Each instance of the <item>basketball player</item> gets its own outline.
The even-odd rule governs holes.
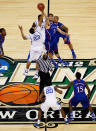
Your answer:
[[[60,89],[69,89],[72,85],[74,89],[74,97],[70,100],[69,104],[70,114],[70,120],[74,120],[73,115],[72,106],[76,107],[79,103],[81,103],[83,107],[84,108],[88,108],[91,113],[92,119],[94,122],[95,120],[95,115],[91,106],[89,102],[89,101],[88,97],[90,97],[90,93],[91,93],[89,88],[85,81],[81,79],[81,75],[78,71],[76,74],[76,80],[75,80],[72,82],[67,86],[62,87],[58,86]],[[88,92],[88,96],[85,94],[85,88],[86,88]]]
[[[45,41],[45,28],[46,18],[43,18],[41,26],[42,33],[44,43]],[[40,20],[42,16],[41,13],[39,16],[38,14],[38,19],[34,22],[36,26],[36,28],[37,28]]]
[[[53,24],[54,19],[54,15],[51,13],[49,13],[48,16],[50,24]]]
[[[3,28],[1,28],[0,31],[0,59],[3,55],[4,56],[3,44],[5,40],[6,32],[7,31]],[[1,74],[0,72],[0,76],[3,76],[2,72]]]
[[[54,23],[52,25],[52,19],[50,24],[50,19],[47,20],[49,21],[45,20],[47,21],[46,24],[45,29],[46,27],[45,34],[46,32],[45,46],[46,50],[48,51],[49,57],[56,68],[58,68],[58,64],[54,61],[53,56],[54,52],[59,61],[59,63],[63,63],[64,65],[68,65],[68,63],[61,59],[59,53],[58,54],[58,49],[57,48],[53,42],[53,40],[54,40],[56,36],[56,32],[58,31],[59,33],[67,36],[68,34],[64,32],[56,26],[58,25]]]
[[[27,75],[29,70],[30,65],[33,60],[37,60],[41,55],[43,51],[43,46],[44,40],[42,35],[42,31],[41,27],[43,18],[43,12],[42,15],[40,18],[38,25],[38,27],[36,27],[36,26],[33,22],[32,28],[30,30],[30,34],[26,36],[24,35],[22,26],[19,26],[20,31],[23,39],[25,40],[30,39],[31,41],[31,46],[28,57],[28,61],[26,65],[26,69],[25,70],[24,75]]]
[[[39,128],[40,128],[40,123],[42,112],[42,110],[45,114],[46,112],[46,116],[49,109],[50,108],[52,108],[54,110],[60,110],[62,115],[64,118],[66,124],[69,124],[68,119],[67,119],[64,111],[61,107],[59,102],[58,104],[56,97],[55,92],[59,92],[57,93],[62,94],[62,91],[57,88],[59,87],[54,86],[56,87],[52,86],[52,83],[46,83],[46,86],[43,90],[39,98],[40,102],[42,100],[45,95],[45,102],[41,104],[41,105],[38,115],[38,122],[36,123],[34,123],[34,127]]]
[[[72,53],[73,59],[76,59],[76,55],[73,48],[72,44],[71,44],[69,35],[66,36],[61,34],[58,32],[57,33],[55,38],[57,39],[54,41],[56,44],[56,41],[58,45],[59,40],[60,36],[62,39],[63,37],[64,43],[68,45]],[[66,26],[59,22],[59,17],[58,16],[54,16],[54,23],[56,23],[59,28],[63,31],[67,33],[68,33],[68,28]]]
[[[59,39],[60,37],[63,38],[64,42],[65,40],[65,44],[68,44],[72,52],[73,58],[76,59],[76,57],[75,53],[73,49],[73,47],[70,41],[69,35],[65,35],[60,33],[57,31],[55,35],[55,36],[51,42],[51,45],[53,49],[53,51],[56,57],[58,58],[59,62],[60,63],[64,63],[65,65],[65,63],[60,57],[58,50],[58,45]],[[61,23],[57,21],[59,20],[57,18],[59,17],[55,16],[55,18],[53,14],[50,14],[48,15],[51,26],[53,24],[51,23],[56,23],[59,28],[63,31],[67,33],[68,33],[68,28]],[[56,66],[54,67],[58,67],[58,65],[57,65],[52,57],[52,53],[49,54],[52,60],[52,63]],[[48,43],[46,47],[47,47],[48,50]]]

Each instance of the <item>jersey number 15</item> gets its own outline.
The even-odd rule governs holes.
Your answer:
[[[84,91],[82,86],[78,87],[77,86],[78,93],[82,93]]]

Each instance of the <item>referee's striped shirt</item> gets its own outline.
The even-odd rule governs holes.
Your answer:
[[[39,66],[39,71],[46,73],[50,72],[49,71],[49,70],[52,71],[53,69],[52,68],[52,64],[50,59],[44,60],[41,56],[37,61],[37,62]]]

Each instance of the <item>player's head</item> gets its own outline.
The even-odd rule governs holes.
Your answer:
[[[47,86],[51,86],[52,84],[51,77],[45,82],[44,86],[46,87]]]
[[[80,80],[81,76],[81,74],[82,73],[78,72],[76,74],[76,79]]]
[[[2,36],[6,36],[6,30],[4,28],[0,28],[0,33]]]
[[[58,16],[54,16],[54,23],[58,23],[59,19],[59,17]]]
[[[34,34],[36,29],[36,26],[34,22],[33,24],[29,31],[31,34]]]
[[[42,16],[40,13],[38,16],[38,21],[40,21],[40,19]],[[43,20],[42,19],[42,21],[43,21]]]
[[[45,52],[43,55],[43,59],[46,60],[48,59],[48,56]]]
[[[41,14],[39,14],[38,17],[38,22],[40,20]]]
[[[54,19],[54,15],[51,13],[48,14],[49,21],[53,21]]]

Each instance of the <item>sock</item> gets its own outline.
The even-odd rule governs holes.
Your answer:
[[[64,121],[68,121],[68,119],[66,118],[64,118]]]
[[[68,65],[68,62],[67,62],[63,60],[59,57],[58,56],[59,63],[63,63],[64,65]]]
[[[40,120],[38,120],[38,124],[40,124]]]
[[[25,72],[28,73],[29,69],[28,70],[26,67]]]
[[[73,111],[71,111],[70,114],[70,118],[73,118]]]
[[[95,115],[94,112],[91,112],[92,119],[95,119]]]
[[[39,72],[37,69],[35,74],[38,75],[38,71]]]
[[[59,57],[58,56],[59,63],[62,63],[62,59]]]
[[[76,59],[76,55],[73,49],[71,50],[72,52],[73,58]]]
[[[57,63],[53,60],[55,59],[51,59],[52,62],[55,67],[58,68],[58,64],[55,64]]]

